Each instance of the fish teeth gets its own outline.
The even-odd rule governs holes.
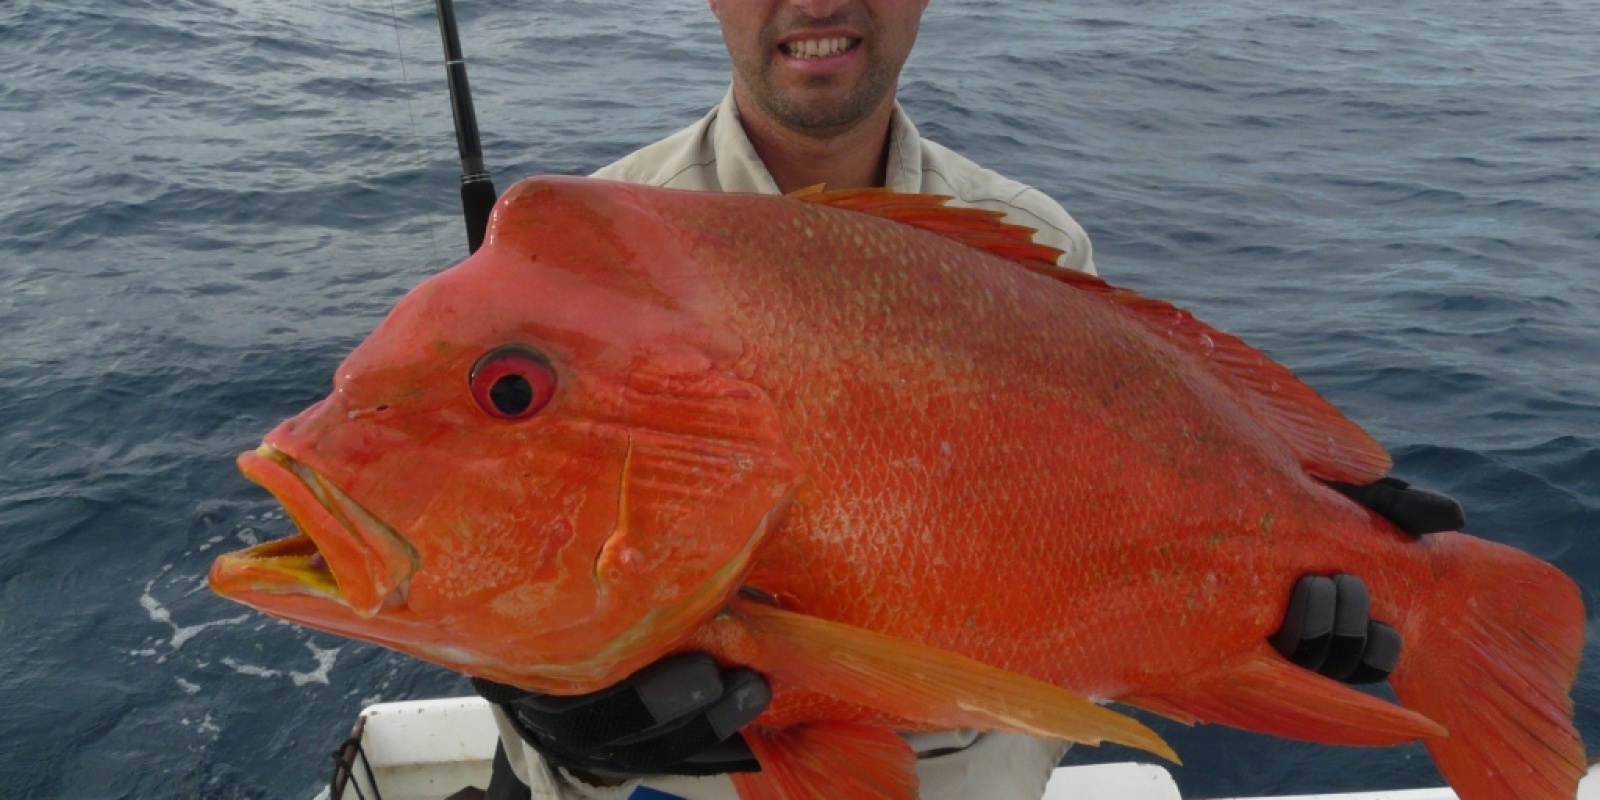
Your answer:
[[[805,59],[815,59],[836,55],[852,48],[859,41],[846,37],[830,37],[832,38],[796,40],[785,44],[784,49],[790,56]]]

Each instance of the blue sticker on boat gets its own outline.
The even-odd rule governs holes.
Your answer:
[[[630,800],[685,800],[679,796],[642,786],[636,789],[630,796]]]

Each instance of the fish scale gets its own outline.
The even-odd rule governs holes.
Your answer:
[[[839,400],[825,411],[809,408],[790,436],[802,460],[825,452],[790,516],[789,534],[836,539],[829,531],[850,527],[849,541],[871,543],[838,555],[843,564],[809,564],[797,573],[848,574],[852,563],[925,564],[927,552],[906,553],[890,544],[936,537],[930,551],[968,550],[971,556],[916,576],[915,587],[959,587],[990,575],[1016,576],[1023,587],[1081,573],[1056,555],[1076,540],[1072,529],[1124,530],[1116,505],[1083,515],[1082,506],[1142,481],[1113,472],[1063,493],[1059,483],[1031,480],[1074,463],[1092,463],[1100,441],[1138,439],[1135,426],[1118,419],[1132,409],[1164,428],[1165,421],[1137,398],[1161,395],[1168,387],[1120,372],[1114,391],[1081,379],[1078,365],[1109,356],[1121,343],[1092,331],[1056,297],[1073,290],[1008,266],[1010,288],[1032,282],[1031,291],[988,292],[979,277],[993,259],[937,240],[905,248],[913,268],[865,272],[856,263],[827,257],[826,245],[803,234],[752,245],[725,284],[740,291],[729,307],[765,309],[773,296],[784,298],[787,315],[749,313],[747,334],[766,358],[775,401],[821,395]],[[978,598],[976,614],[1014,627],[1018,608],[1038,609],[1036,635],[1045,642],[1061,616],[1091,611],[1039,604],[1039,590],[1025,588]],[[965,454],[941,487],[910,479],[899,463],[940,460],[928,432],[951,441]],[[882,583],[839,587],[831,596],[898,597],[905,584],[898,573],[870,570]],[[818,497],[879,497],[878,508],[903,508],[870,520],[830,507]],[[845,341],[847,369],[815,370],[815,365],[837,366],[840,359],[816,358],[796,341]],[[841,335],[893,307],[899,327],[881,327],[870,341]],[[937,646],[995,657],[997,641],[936,641]],[[982,532],[1027,525],[1004,539],[1004,555],[980,548]],[[1181,463],[1227,463],[1213,450],[1172,454]],[[1073,661],[1050,643],[1031,654],[1036,663]],[[808,601],[807,610],[827,617],[836,612],[826,596]],[[816,436],[819,430],[836,431],[833,419],[846,421],[847,442]],[[1152,541],[1183,527],[1173,523],[1167,506]],[[844,617],[848,621],[882,630],[904,622]],[[1104,431],[1086,436],[1081,420],[1101,419]],[[963,404],[986,409],[982,426],[973,423]],[[848,224],[839,238],[857,238],[861,224]],[[1215,527],[1232,522],[1206,518],[1188,524]],[[957,321],[992,320],[989,328],[956,325]],[[856,362],[856,349],[873,351],[874,359]],[[1267,629],[1248,632],[1252,642],[1272,633]],[[785,361],[788,353],[805,353],[805,361]],[[806,548],[818,561],[829,549]],[[1281,604],[1286,591],[1261,601]],[[827,469],[842,462],[854,465],[849,471]],[[893,231],[879,230],[870,235],[887,239]],[[914,609],[916,594],[899,605]],[[786,585],[766,587],[788,595]],[[926,318],[946,324],[916,325]]]

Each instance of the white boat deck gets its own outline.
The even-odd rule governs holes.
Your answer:
[[[469,697],[376,704],[363,710],[362,746],[384,800],[438,800],[468,785],[487,786],[497,733],[485,700]],[[1158,765],[1132,763],[1057,768],[1046,790],[1045,800],[1184,800],[1170,775]],[[1459,800],[1447,787],[1347,794],[1324,794],[1269,798],[1235,798],[1231,800]],[[1580,786],[1576,800],[1600,800],[1600,771],[1592,770]],[[367,797],[374,796],[364,768],[357,766],[352,775]]]

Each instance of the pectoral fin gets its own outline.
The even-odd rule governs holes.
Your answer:
[[[759,644],[750,665],[775,681],[813,691],[939,729],[973,728],[1008,731],[1087,744],[1110,742],[1143,749],[1177,763],[1177,756],[1157,734],[1138,722],[1050,684],[1026,676],[1002,670],[950,652],[739,598],[732,606],[732,615]]]

